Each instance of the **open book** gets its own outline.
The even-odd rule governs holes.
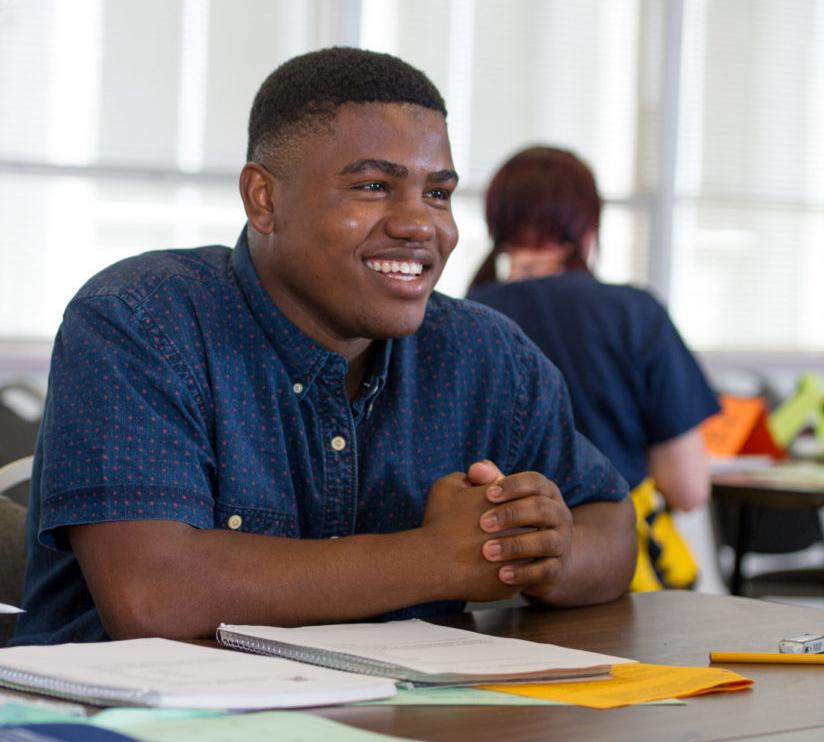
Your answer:
[[[277,660],[168,640],[146,639],[49,646],[24,646],[0,649],[0,686],[66,698],[96,705],[125,705],[165,707],[244,709],[307,707],[385,698],[395,694],[395,686],[392,680],[348,673],[285,660]]]
[[[611,665],[633,661],[627,659],[529,641],[497,637],[433,624],[415,619],[382,623],[341,624],[292,628],[220,625],[216,638],[224,646],[249,652],[287,658],[301,662],[364,674],[384,676],[416,685],[465,685],[508,682],[534,682],[608,674]]]

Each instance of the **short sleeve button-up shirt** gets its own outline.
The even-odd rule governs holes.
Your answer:
[[[87,283],[69,305],[55,343],[46,408],[36,454],[28,534],[29,564],[24,593],[24,613],[14,643],[47,643],[100,640],[107,637],[75,559],[64,540],[66,526],[115,520],[168,519],[191,525],[292,538],[332,538],[361,533],[395,532],[420,526],[429,490],[436,479],[488,457],[505,472],[539,470],[557,483],[570,507],[591,500],[617,500],[626,496],[626,485],[605,458],[575,431],[566,390],[557,371],[509,320],[479,305],[433,294],[421,329],[409,337],[377,342],[361,393],[350,403],[345,384],[346,360],[303,334],[276,307],[259,281],[243,234],[233,250],[220,246],[149,253],[113,265]],[[429,604],[396,612],[392,617],[425,615],[459,605]]]

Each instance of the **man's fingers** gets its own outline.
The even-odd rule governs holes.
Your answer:
[[[502,479],[504,475],[494,462],[487,459],[472,464],[469,468],[467,474],[470,484],[474,486],[479,486],[487,484],[492,484]]]
[[[565,558],[569,553],[572,535],[572,516],[557,485],[538,472],[522,472],[504,477],[498,468],[490,460],[473,464],[467,475],[467,480],[483,492],[491,506],[480,517],[480,528],[491,537],[482,546],[482,555],[488,562],[502,564],[498,570],[498,579],[505,585],[517,588],[524,594],[537,593],[544,594],[561,580]]]
[[[508,564],[501,567],[498,574],[500,581],[508,585],[521,587],[522,592],[528,592],[527,588],[532,585],[541,585],[544,591],[547,585],[554,585],[559,581],[562,575],[563,567],[562,560],[558,558],[546,558],[523,564]]]
[[[505,502],[522,498],[532,495],[541,495],[551,498],[563,498],[556,484],[538,472],[522,472],[501,479],[491,483],[487,491],[487,498],[492,502]]]
[[[483,544],[482,553],[487,560],[493,562],[505,562],[517,560],[527,560],[561,556],[566,552],[568,539],[564,533],[558,529],[546,528],[548,529],[533,530],[514,536],[490,539]]]
[[[480,519],[480,527],[487,533],[491,534],[514,528],[528,527],[547,528],[561,525],[571,517],[562,499],[539,495],[535,495],[503,503],[492,508],[483,513]]]
[[[448,474],[443,477],[445,479],[455,480],[457,482],[465,483],[465,474],[459,471],[455,471]]]
[[[457,472],[452,472],[442,477],[440,481],[448,481],[452,484],[459,485],[463,488],[467,488],[471,486],[471,484],[464,473],[455,471]]]

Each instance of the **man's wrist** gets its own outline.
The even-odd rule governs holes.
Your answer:
[[[415,553],[419,556],[414,567],[417,579],[421,579],[427,592],[426,601],[441,601],[458,599],[459,585],[459,580],[455,579],[456,566],[448,556],[444,555],[442,539],[435,530],[424,525],[409,532],[411,538],[414,544]]]

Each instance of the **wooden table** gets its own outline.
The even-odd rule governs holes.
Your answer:
[[[782,509],[816,509],[824,507],[824,465],[814,465],[804,468],[788,465],[767,469],[714,475],[712,479],[712,495],[714,499],[738,504],[738,528],[733,546],[735,553],[734,567],[730,583],[731,594],[740,595],[743,582],[742,569],[743,558],[750,549],[750,539],[748,509],[753,506],[763,506]],[[809,472],[809,476],[804,477],[804,472]]]
[[[824,666],[727,665],[731,669],[755,680],[754,689],[735,693],[722,693],[688,699],[686,706],[654,706],[599,710],[570,707],[336,707],[314,711],[328,718],[378,732],[420,740],[451,742],[528,742],[532,740],[592,740],[614,742],[648,740],[776,740],[772,735],[784,734],[793,740],[824,740]],[[448,621],[452,625],[487,633],[553,643],[633,658],[643,662],[707,666],[709,649],[730,650],[776,651],[779,638],[824,629],[824,609],[776,604],[743,598],[671,591],[630,595],[610,604],[586,608],[554,611],[526,608],[479,611]]]
[[[304,710],[353,726],[408,739],[453,742],[528,742],[540,740],[574,740],[578,742],[680,742],[705,740],[824,741],[824,666],[760,665],[728,665],[724,666],[756,681],[753,689],[732,693],[721,693],[687,699],[686,705],[627,707],[602,711],[571,706],[507,707],[438,707],[344,706]],[[630,595],[607,605],[565,610],[543,610],[535,608],[500,608],[452,617],[440,623],[491,634],[548,642],[631,658],[648,663],[707,666],[709,650],[776,651],[779,638],[824,629],[824,610],[741,598],[674,591]]]

